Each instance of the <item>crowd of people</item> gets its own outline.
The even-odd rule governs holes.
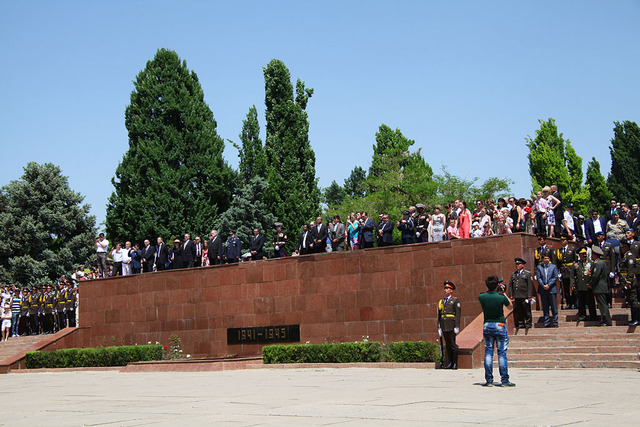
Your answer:
[[[38,286],[18,288],[11,284],[2,286],[1,293],[0,318],[2,319],[2,341],[7,341],[9,337],[16,337],[28,335],[49,334],[54,333],[68,327],[75,327],[77,323],[78,291],[75,280],[66,278],[64,274],[55,286],[51,284],[45,284]]]

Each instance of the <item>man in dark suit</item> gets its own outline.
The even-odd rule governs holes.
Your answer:
[[[318,216],[316,220],[316,224],[311,231],[312,235],[313,242],[314,252],[318,253],[322,253],[326,251],[327,240],[328,236],[328,230],[326,226],[322,222],[322,217]]]
[[[309,230],[307,224],[303,224],[302,230],[299,236],[297,247],[297,252],[301,255],[305,255],[313,252],[312,244],[313,244],[312,234]]]
[[[142,266],[142,254],[138,243],[135,243],[132,250],[128,253],[131,258],[131,262],[132,274],[137,274],[141,272]]]
[[[157,245],[155,255],[155,260],[156,270],[159,271],[165,270],[168,258],[168,249],[166,245],[163,241],[162,237],[157,237]]]
[[[551,327],[558,327],[557,293],[558,291],[557,285],[558,275],[558,271],[556,265],[552,264],[551,261],[550,256],[546,255],[543,258],[543,263],[536,267],[536,279],[538,283],[538,292],[540,296],[544,318],[544,325],[546,328]],[[549,309],[550,309],[553,317],[549,316]]]
[[[617,206],[617,200],[615,199],[611,199],[610,202],[610,208],[605,211],[605,218],[606,222],[611,221],[613,218],[613,211],[619,210]]]
[[[361,243],[362,241],[361,248],[370,248],[374,246],[374,234],[375,224],[373,220],[368,217],[368,212],[362,212],[362,234]]]
[[[141,259],[143,271],[144,273],[149,272],[153,272],[154,261],[155,257],[155,248],[150,245],[150,241],[147,239],[144,240],[144,247],[142,250],[142,261]]]
[[[194,245],[195,253],[194,266],[199,268],[202,264],[202,259],[203,247],[200,236],[196,236]]]
[[[212,230],[209,243],[208,256],[210,261],[210,265],[218,265],[222,263],[222,258],[223,254],[222,249],[222,242],[216,230]]]
[[[605,218],[599,217],[597,209],[595,209],[590,212],[590,217],[585,222],[585,237],[588,243],[588,245],[592,245],[596,240],[596,233],[600,231],[606,232],[606,223]]]
[[[250,246],[251,259],[255,261],[256,260],[261,260],[264,256],[263,248],[264,244],[264,236],[260,232],[259,228],[254,228],[253,233],[253,238],[251,239]]]
[[[331,231],[332,251],[337,252],[344,251],[346,242],[345,241],[345,228],[344,224],[340,220],[340,216],[335,214],[334,219],[334,223],[331,227]]]
[[[196,256],[196,250],[194,242],[190,238],[190,234],[186,233],[184,236],[184,242],[182,245],[182,250],[183,268],[189,268],[194,267],[194,264]]]
[[[378,225],[378,231],[380,238],[379,242],[380,246],[389,246],[393,245],[393,234],[394,224],[389,221],[389,214],[384,214],[381,221]]]

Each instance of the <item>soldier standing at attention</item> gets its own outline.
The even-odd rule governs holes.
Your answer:
[[[568,235],[563,233],[561,236],[562,247],[557,250],[557,264],[560,274],[561,281],[562,299],[561,305],[562,309],[567,309],[576,308],[576,303],[572,294],[571,283],[572,267],[578,258],[575,246],[570,245]]]
[[[626,299],[630,306],[631,310],[631,321],[627,324],[630,326],[636,326],[640,325],[640,307],[637,294],[638,286],[635,276],[636,264],[635,256],[629,249],[629,241],[625,238],[620,241],[620,250],[622,257],[619,268],[619,282],[623,289]]]
[[[608,287],[609,269],[607,264],[601,258],[603,255],[603,250],[598,246],[594,245],[592,249],[592,256],[594,260],[592,263],[591,274],[591,278],[588,287],[592,289],[596,300],[597,306],[601,316],[601,321],[600,326],[612,326],[612,321],[607,303],[606,296],[609,290]]]
[[[589,316],[590,320],[595,320],[597,317],[594,296],[592,291],[593,290],[587,287],[591,277],[591,264],[587,258],[587,249],[583,247],[578,250],[579,261],[573,264],[572,284],[571,286],[576,289],[577,293],[578,307],[578,322],[586,320],[586,309],[589,308]]]
[[[428,215],[424,212],[425,206],[424,204],[417,204],[417,211],[415,220],[416,228],[416,236],[418,242],[428,242],[428,228],[429,222]]]
[[[612,299],[612,294],[611,289],[614,285],[615,269],[615,251],[613,245],[605,240],[605,233],[601,231],[596,233],[596,241],[593,246],[598,246],[603,252],[600,258],[607,266],[608,270],[608,276],[607,280],[608,288],[606,294],[606,296],[608,307],[611,307]]]
[[[274,257],[278,258],[279,257],[286,257],[285,247],[288,237],[286,233],[282,231],[283,224],[280,222],[275,223],[276,231],[273,237],[274,253]]]
[[[531,273],[523,267],[527,262],[521,258],[515,258],[515,262],[517,270],[512,274],[509,284],[509,291],[510,299],[514,304],[514,319],[516,330],[522,328],[528,329],[532,327],[532,318],[531,303],[534,303],[536,294]]]
[[[459,300],[452,295],[456,285],[449,281],[444,281],[444,289],[445,297],[438,302],[438,334],[445,339],[447,358],[448,363],[443,369],[457,369],[457,353],[456,336],[459,332],[461,315],[461,305]]]
[[[229,232],[229,238],[227,239],[225,251],[225,258],[228,264],[237,263],[241,255],[241,243],[240,239],[235,236],[235,231],[231,230]]]
[[[538,242],[540,245],[535,251],[535,265],[536,267],[542,263],[545,256],[549,256],[550,260],[553,262],[555,255],[555,251],[551,246],[546,243],[546,234],[538,234]]]

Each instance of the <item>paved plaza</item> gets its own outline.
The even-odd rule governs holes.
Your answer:
[[[482,388],[483,370],[458,370],[358,368],[272,369],[266,368],[213,372],[180,372],[124,373],[113,371],[16,372],[0,376],[5,399],[0,425],[15,426],[45,426],[106,425],[129,426],[156,425],[178,426],[219,425],[241,426],[286,425],[299,426],[350,425],[472,425],[477,424],[523,426],[546,425],[605,425],[630,426],[640,424],[640,373],[636,370],[600,369],[562,370],[511,369],[511,380],[518,385],[514,388]]]

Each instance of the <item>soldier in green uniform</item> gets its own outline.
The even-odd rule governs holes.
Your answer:
[[[76,327],[75,310],[76,293],[73,287],[73,282],[68,280],[66,284],[65,301],[65,314],[68,326],[69,327]]]
[[[562,297],[561,308],[566,309],[576,308],[575,298],[572,293],[571,284],[572,267],[578,258],[575,246],[569,244],[569,238],[567,234],[563,233],[561,236],[562,247],[557,250],[557,266],[560,273]]]
[[[43,311],[44,315],[44,321],[43,332],[48,334],[54,333],[54,321],[56,310],[56,297],[51,284],[48,284],[46,292],[43,299],[44,305]]]
[[[619,268],[619,281],[631,310],[631,320],[628,325],[631,326],[636,326],[640,324],[640,306],[638,302],[638,284],[635,276],[635,272],[637,267],[636,263],[635,256],[629,249],[629,241],[625,238],[620,241],[620,251],[622,257]]]
[[[556,254],[555,255],[555,250],[551,246],[547,244],[546,239],[546,234],[538,234],[538,243],[541,245],[534,251],[535,261],[536,268],[543,260],[545,256],[549,256],[552,263],[554,263]]]
[[[587,306],[589,309],[589,320],[597,320],[597,315],[593,291],[587,286],[591,278],[591,264],[587,258],[587,250],[584,246],[578,250],[579,259],[573,266],[571,277],[571,287],[575,289],[577,293],[578,309],[578,321],[583,321],[587,319],[586,314]]]
[[[589,282],[588,287],[592,289],[596,300],[597,306],[601,316],[600,326],[612,326],[612,322],[606,298],[606,295],[609,290],[608,287],[609,269],[608,264],[601,259],[604,253],[601,247],[594,245],[592,249],[592,258],[594,259],[591,265],[591,278]]]
[[[630,246],[629,251],[634,255],[636,263],[636,267],[634,272],[636,283],[639,285],[637,289],[636,295],[636,299],[640,300],[640,240],[636,239],[635,234],[635,230],[632,228],[628,228],[626,231],[626,237],[628,241]]]
[[[286,257],[285,247],[288,238],[287,233],[283,232],[282,229],[283,224],[279,222],[275,223],[276,231],[274,234],[273,239],[274,253],[274,257]]]
[[[459,332],[461,316],[461,305],[459,299],[452,295],[456,285],[449,281],[444,281],[444,289],[445,297],[438,302],[438,333],[440,337],[443,337],[446,345],[446,351],[448,364],[443,369],[457,369],[457,353],[456,336]]]
[[[21,335],[29,335],[29,318],[27,315],[29,308],[29,304],[28,300],[29,296],[29,290],[25,286],[22,290],[22,297],[20,303],[20,321],[19,334],[21,330]]]
[[[65,308],[66,295],[65,294],[66,291],[64,285],[66,284],[66,279],[58,285],[57,290],[54,294],[55,296],[55,305],[56,309],[55,316],[55,323],[56,331],[61,330],[66,327]]]
[[[614,286],[614,279],[616,270],[615,257],[615,252],[614,248],[612,244],[605,241],[605,233],[602,231],[596,233],[596,242],[594,242],[594,246],[597,246],[601,248],[603,253],[600,259],[607,264],[609,275],[607,279],[608,286],[608,290],[606,294],[607,302],[609,307],[611,307],[612,301],[612,294],[611,290]]]
[[[509,283],[509,295],[514,307],[514,321],[516,329],[524,328],[528,329],[532,327],[532,320],[531,303],[535,303],[535,298],[536,292],[534,286],[531,272],[525,269],[526,261],[521,258],[515,258],[516,270],[512,274]]]
[[[429,219],[428,215],[424,212],[425,206],[424,204],[416,204],[417,209],[416,216],[414,222],[416,225],[416,236],[418,242],[428,242],[428,233]]]
[[[29,335],[37,335],[39,332],[39,296],[35,286],[30,290],[30,294],[28,298],[28,314],[27,314],[29,321]]]

